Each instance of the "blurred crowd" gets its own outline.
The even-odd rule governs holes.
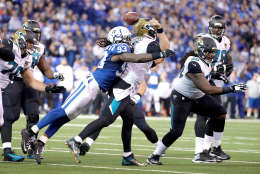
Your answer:
[[[120,25],[125,25],[131,30],[133,26],[127,26],[122,19],[122,15],[129,11],[136,11],[142,18],[156,18],[162,25],[171,43],[171,49],[176,50],[176,56],[166,59],[168,60],[155,71],[162,75],[158,79],[158,89],[164,88],[159,83],[170,85],[172,81],[178,72],[178,60],[188,51],[192,49],[193,39],[198,33],[204,32],[208,32],[208,21],[211,16],[217,14],[224,16],[226,23],[225,35],[228,36],[232,43],[231,52],[235,70],[229,83],[236,82],[247,82],[255,76],[259,90],[260,76],[259,78],[260,66],[260,26],[260,0],[220,0],[216,1],[212,0],[65,0],[0,0],[0,38],[12,36],[13,32],[22,27],[22,22],[28,19],[33,19],[40,22],[42,32],[41,39],[46,47],[46,58],[55,71],[58,66],[65,66],[71,67],[72,71],[66,71],[71,73],[75,83],[81,76],[86,74],[95,66],[102,55],[104,50],[95,44],[95,40],[100,37],[104,37],[111,28]],[[235,103],[239,105],[238,114],[234,113],[234,102],[231,108],[231,118],[238,116],[245,118],[244,114],[249,102],[246,94],[235,94]],[[56,97],[54,104],[50,104],[50,107],[59,105],[60,97]],[[169,115],[168,110],[164,110],[160,109],[159,115]],[[163,101],[167,95],[159,92],[159,97]],[[47,83],[51,83],[51,81],[43,77],[37,77]],[[68,82],[70,89],[74,84]],[[260,98],[260,93],[254,97]],[[227,102],[230,96],[226,96]],[[161,103],[161,107],[166,107]]]

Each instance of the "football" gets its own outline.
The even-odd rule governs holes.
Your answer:
[[[125,13],[123,16],[123,20],[129,25],[134,25],[139,19],[139,15],[135,12],[127,12],[129,13]]]

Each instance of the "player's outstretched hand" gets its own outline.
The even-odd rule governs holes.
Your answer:
[[[66,88],[65,88],[62,86],[58,86],[54,84],[54,86],[52,83],[51,85],[47,85],[45,89],[46,92],[49,93],[61,93],[66,92]]]
[[[247,89],[247,85],[243,83],[238,83],[240,84],[236,84],[234,85],[230,87],[232,87],[234,92],[245,92]]]
[[[165,51],[161,51],[160,53],[162,58],[170,57],[175,55],[175,52],[173,50],[167,49]]]

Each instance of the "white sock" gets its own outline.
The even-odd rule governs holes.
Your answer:
[[[251,112],[247,112],[247,117],[251,117]]]
[[[86,139],[86,143],[90,146],[94,143],[94,140],[91,138],[87,137]]]
[[[36,135],[39,131],[39,129],[37,125],[33,125],[31,128],[31,129]]]
[[[77,136],[74,137],[74,138],[76,142],[81,143],[83,142],[81,141],[83,141],[81,137]]]
[[[214,140],[214,146],[217,147],[221,145],[223,134],[223,132],[213,132]]]
[[[209,150],[211,146],[214,141],[214,137],[212,136],[205,135],[204,138],[203,149]]]
[[[7,148],[11,148],[11,142],[6,142],[2,144],[3,149]]]
[[[40,136],[39,140],[43,142],[45,145],[47,143],[48,139],[49,138],[45,135],[41,135],[43,136]]]
[[[163,143],[162,141],[158,141],[157,144],[155,151],[152,153],[155,155],[161,155],[163,151],[164,152],[167,148]]]
[[[258,118],[258,113],[256,112],[254,112],[254,117],[257,118]]]
[[[131,155],[133,153],[131,152],[123,152],[123,157],[127,157]]]
[[[155,143],[152,144],[156,147],[157,147],[157,144],[161,141],[159,140]]]
[[[204,138],[198,137],[196,137],[195,140],[195,154],[197,154],[203,152],[203,148]]]

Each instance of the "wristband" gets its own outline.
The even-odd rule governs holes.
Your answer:
[[[160,33],[158,34],[163,33],[164,29],[163,31],[163,28],[159,28],[158,30],[157,28],[157,33]]]
[[[137,93],[135,94],[140,96],[141,99],[142,95],[139,93]]]
[[[234,92],[234,90],[232,86],[228,86],[230,87],[223,87],[222,90],[223,91],[222,94],[231,93],[229,92]]]
[[[155,52],[153,53],[152,54],[152,60],[154,60],[164,57],[162,53],[160,52]]]

